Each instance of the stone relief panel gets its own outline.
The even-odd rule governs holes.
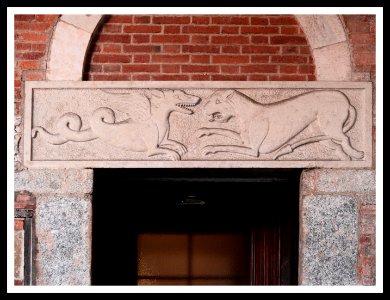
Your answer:
[[[82,168],[105,167],[331,167],[371,167],[372,139],[371,83],[327,82],[59,82],[28,82],[27,89],[24,140],[24,162],[27,167]]]

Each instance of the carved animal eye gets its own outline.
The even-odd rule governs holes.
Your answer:
[[[219,104],[221,103],[221,100],[220,99],[216,99],[216,102],[214,103]]]

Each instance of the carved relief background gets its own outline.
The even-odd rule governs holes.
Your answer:
[[[67,166],[66,162],[77,167],[110,167],[112,162],[116,162],[115,167],[128,166],[158,166],[165,162],[176,162],[176,166],[196,167],[200,161],[202,166],[238,166],[229,162],[245,162],[244,167],[254,162],[256,167],[327,166],[333,167],[354,166],[361,167],[371,165],[371,109],[370,86],[365,83],[346,83],[342,85],[323,82],[277,83],[210,82],[194,83],[183,82],[145,83],[111,83],[107,82],[91,83],[30,83],[30,96],[31,114],[27,114],[25,137],[26,146],[25,159],[32,166]],[[159,162],[155,164],[145,165],[145,162]]]

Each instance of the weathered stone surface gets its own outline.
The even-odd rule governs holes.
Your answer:
[[[36,259],[36,285],[90,285],[91,252],[91,202],[90,196],[78,197],[53,195],[43,196],[37,196],[36,223],[37,248]]]
[[[24,278],[24,231],[22,230],[15,230],[14,233],[14,279],[17,280],[23,280]]]
[[[371,83],[287,82],[91,82],[30,82],[27,86],[25,122],[25,164],[30,167],[71,167],[75,168],[98,167],[335,167],[370,167],[372,157],[371,124]]]
[[[358,284],[357,271],[358,237],[358,201],[352,197],[344,196],[321,195],[317,196],[307,196],[302,199],[302,230],[300,248],[301,255],[300,268],[300,282],[304,285],[354,285]]]
[[[46,76],[48,80],[82,80],[82,72],[86,50],[89,44],[91,36],[91,33],[67,23],[61,21],[56,25],[56,29],[54,32],[50,49],[50,55],[48,60]],[[69,45],[73,45],[70,48]]]
[[[58,194],[81,193],[92,193],[93,177],[93,171],[86,169],[83,170],[79,169],[53,170],[45,169],[47,170],[41,170],[38,169],[34,170],[24,170],[15,174],[15,191],[22,191],[26,190],[32,193],[54,193]]]
[[[321,48],[313,49],[313,55],[316,67],[317,80],[322,81],[350,81],[352,76],[352,66],[351,62],[349,46],[346,41],[340,43],[334,44]]]
[[[338,15],[295,15],[298,21],[302,27],[312,49],[314,49],[330,45],[341,42],[346,41],[346,37],[344,29],[340,19]]]
[[[101,19],[103,15],[62,15],[60,20],[84,30],[90,33],[93,33],[97,25]]]
[[[317,188],[318,192],[335,192],[333,193],[352,192],[358,193],[363,192],[375,192],[376,187],[375,182],[375,170],[317,170],[318,178],[318,186]]]

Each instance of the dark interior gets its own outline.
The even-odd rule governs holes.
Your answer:
[[[234,284],[247,285],[297,285],[298,263],[298,207],[300,170],[208,169],[96,169],[94,173],[93,222],[92,285],[136,285],[139,279],[137,259],[139,255],[137,243],[138,237],[141,233],[165,234],[180,233],[190,234],[242,234],[244,243],[245,255],[243,259],[245,272]],[[197,280],[193,281],[187,278],[187,284],[196,284]]]

